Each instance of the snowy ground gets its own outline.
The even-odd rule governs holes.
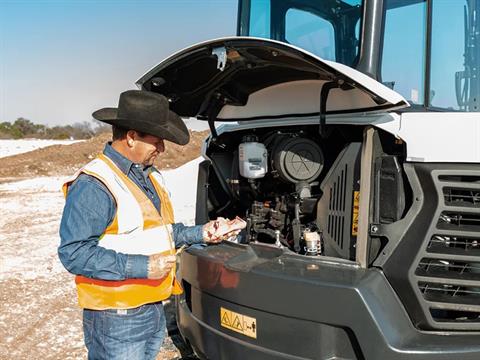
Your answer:
[[[58,228],[64,202],[60,189],[63,179],[58,177],[44,177],[0,185],[0,208],[2,212],[0,219],[0,306],[0,359],[25,359],[29,358],[48,359],[84,359],[86,355],[83,344],[81,320],[81,312],[76,303],[76,298],[72,276],[65,271],[57,258],[56,249],[59,243]],[[165,179],[171,192],[177,221],[192,224],[194,220],[194,211],[198,158],[177,169],[164,172]],[[175,353],[170,351],[168,355],[159,356],[159,359],[172,359]]]
[[[68,145],[82,140],[56,140],[34,139],[20,139],[18,140],[0,140],[0,157],[4,157],[32,151],[36,149],[58,144]]]

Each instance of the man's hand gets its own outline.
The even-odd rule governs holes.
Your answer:
[[[213,220],[203,226],[203,238],[206,243],[217,243],[239,234],[242,229],[246,227],[246,222],[241,219],[242,218],[236,217],[235,219],[231,220],[220,217],[215,220]]]
[[[172,269],[175,264],[176,260],[176,255],[169,255],[155,254],[149,256],[148,265],[148,279],[161,279],[167,276]]]

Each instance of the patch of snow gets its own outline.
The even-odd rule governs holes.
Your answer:
[[[169,190],[175,213],[175,221],[184,223],[186,225],[194,225],[195,221],[195,208],[198,171],[198,165],[203,159],[200,157],[191,161],[176,169],[164,171],[162,173],[168,190]]]
[[[0,333],[4,333],[3,344],[0,348],[0,358],[29,358],[34,353],[37,358],[86,359],[86,352],[83,342],[81,312],[76,303],[73,276],[66,271],[57,256],[57,248],[60,241],[58,231],[64,203],[61,186],[66,177],[39,177],[22,181],[0,184],[0,207],[2,211],[0,219],[0,292],[5,291],[0,310]],[[177,221],[190,225],[194,223],[197,177],[197,168],[200,158],[192,161],[177,169],[162,172],[171,194]],[[172,359],[178,355],[175,351],[165,352],[158,359]]]
[[[38,177],[22,181],[0,184],[0,206],[2,213],[0,220],[0,280],[14,277],[27,280],[31,280],[40,277],[48,277],[65,271],[57,256],[57,247],[60,241],[58,233],[64,202],[61,186],[67,177]],[[181,222],[187,225],[194,225],[198,165],[202,159],[198,158],[176,169],[162,172],[173,203],[176,222]]]
[[[27,191],[40,192],[51,192],[60,191],[64,181],[68,178],[66,177],[38,177],[30,179],[14,182],[0,184],[0,192],[16,192],[21,191],[23,192]]]
[[[192,118],[184,118],[183,120],[188,129],[195,131],[201,131],[208,130],[209,126],[207,121],[199,120],[195,118],[191,117]]]
[[[83,140],[59,140],[37,139],[25,139],[13,140],[7,139],[9,140],[0,140],[0,158],[8,156],[15,155],[31,151],[41,148],[53,145],[69,145],[78,142],[85,141]]]
[[[195,118],[191,117],[189,118],[184,118],[183,120],[187,127],[189,129],[193,131],[200,131],[209,130],[209,128],[208,121],[204,120],[199,120]],[[230,121],[215,121],[215,128],[219,128],[222,124],[232,124],[232,122]]]

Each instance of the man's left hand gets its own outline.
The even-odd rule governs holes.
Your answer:
[[[203,226],[203,238],[206,243],[214,244],[226,240],[230,238],[238,235],[242,229],[246,227],[246,222],[238,217],[232,220],[227,219],[220,217],[215,220],[209,222]]]

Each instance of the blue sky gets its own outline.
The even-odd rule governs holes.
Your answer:
[[[134,87],[134,82],[144,73],[170,54],[197,42],[223,36],[234,35],[236,30],[237,0],[231,0],[6,0],[0,0],[0,121],[12,121],[21,116],[36,122],[51,125],[69,124],[90,120],[92,111],[105,106],[116,106],[120,92]]]
[[[120,92],[133,88],[135,80],[166,57],[183,48],[204,40],[236,34],[237,0],[0,0],[0,121],[12,121],[21,116],[36,122],[51,125],[69,124],[90,120],[92,111],[102,107],[116,106]],[[410,6],[389,10],[387,17],[382,72],[384,81],[394,81],[396,91],[417,104],[423,101],[426,2],[416,2]],[[464,69],[464,43],[463,28],[465,0],[436,0],[433,4],[433,27],[431,81],[433,106],[458,108],[455,93],[455,73]],[[266,0],[257,0],[259,9],[266,6]],[[305,11],[299,20],[305,21]],[[347,0],[358,4],[361,0]],[[308,16],[311,21],[321,21]]]

